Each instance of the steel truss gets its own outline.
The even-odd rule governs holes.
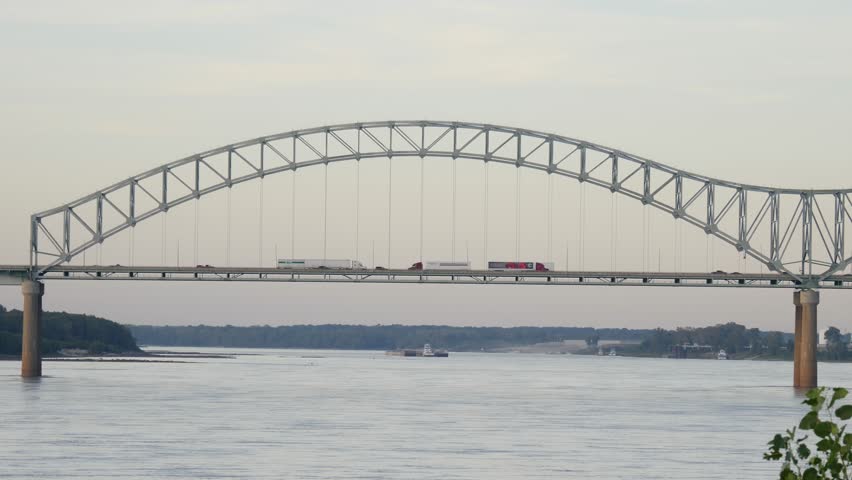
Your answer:
[[[736,183],[687,172],[612,148],[559,135],[495,125],[436,121],[386,121],[327,126],[261,137],[203,152],[154,168],[72,202],[31,216],[30,264],[33,275],[43,275],[124,230],[186,202],[235,185],[272,174],[341,161],[381,158],[459,158],[506,164],[572,178],[642,202],[697,227],[765,265],[771,271],[784,275],[803,288],[819,288],[827,278],[849,266],[852,258],[846,256],[845,222],[852,219],[849,205],[852,189],[834,190],[785,189]]]

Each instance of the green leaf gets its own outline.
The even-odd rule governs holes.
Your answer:
[[[811,399],[821,397],[825,387],[817,387],[809,390],[806,394],[806,398]]]
[[[788,467],[786,467],[781,471],[780,476],[780,480],[798,480],[798,479],[797,475]]]
[[[848,393],[847,389],[841,387],[835,388],[832,396],[830,401],[829,408],[833,407],[836,401],[847,397]]]
[[[802,480],[819,480],[819,478],[818,471],[814,468],[809,468],[803,473],[802,478]]]
[[[831,422],[825,421],[823,422],[819,422],[813,427],[814,433],[818,436],[822,438],[826,437],[832,433],[832,427],[835,425]]]
[[[818,413],[813,411],[805,415],[800,421],[799,428],[805,430],[810,430],[814,428],[814,427],[819,421]]]
[[[839,419],[844,420],[849,420],[852,416],[852,405],[844,405],[835,410],[835,414]]]
[[[817,449],[822,452],[829,451],[833,447],[834,443],[831,439],[825,438],[816,443],[816,445]]]
[[[776,434],[773,438],[768,444],[772,450],[779,450],[786,445],[786,441],[784,437],[780,434]]]
[[[810,456],[811,452],[807,445],[803,443],[804,444],[799,444],[797,451],[798,456],[802,459],[806,459]]]

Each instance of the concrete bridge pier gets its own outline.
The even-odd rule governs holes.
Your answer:
[[[817,347],[818,341],[817,318],[817,307],[819,303],[819,292],[812,290],[802,290],[794,293],[794,304],[796,308],[794,351],[794,388],[812,388],[817,386]]]
[[[40,377],[42,373],[42,360],[40,350],[40,332],[42,312],[42,297],[44,293],[44,286],[42,282],[26,280],[22,283],[23,303],[22,355],[22,366],[21,373],[22,377]]]

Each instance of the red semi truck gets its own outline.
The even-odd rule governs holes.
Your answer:
[[[488,270],[513,270],[536,271],[550,271],[549,267],[543,263],[539,262],[502,262],[488,261]]]

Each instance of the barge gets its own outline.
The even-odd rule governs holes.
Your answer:
[[[424,345],[423,349],[401,349],[386,352],[386,355],[392,356],[413,357],[448,357],[448,352],[443,350],[432,350],[431,345],[427,343]]]

